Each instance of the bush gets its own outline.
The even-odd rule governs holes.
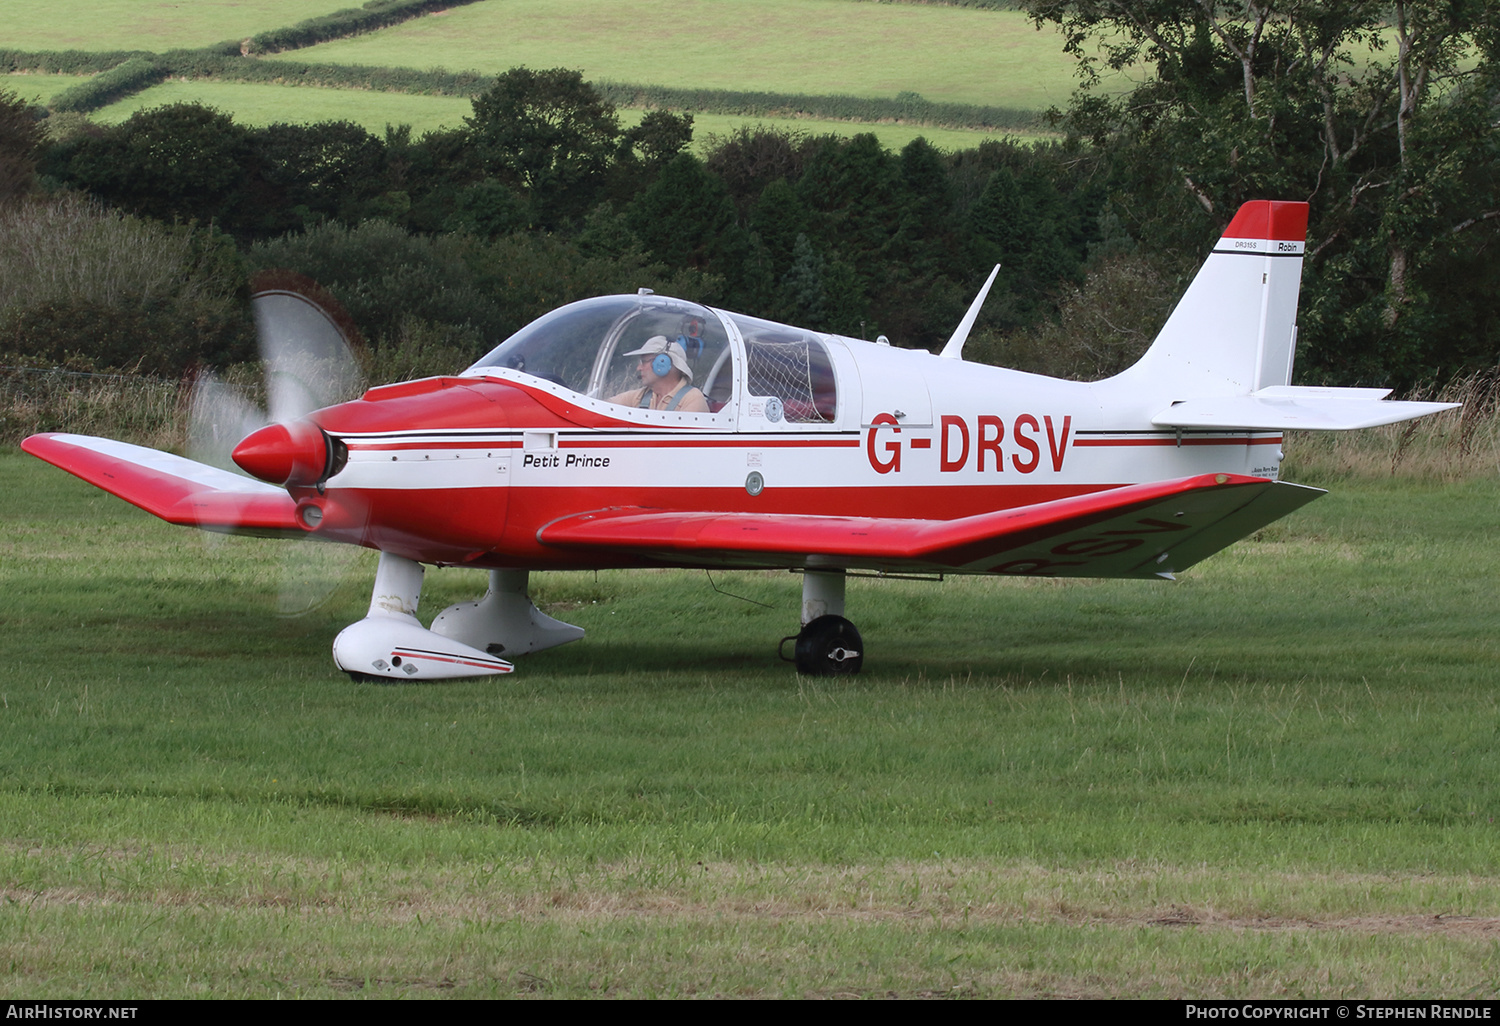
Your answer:
[[[63,431],[104,436],[162,449],[180,448],[185,440],[185,395],[176,380],[131,375],[97,374],[61,369],[38,369],[15,366],[13,358],[0,355],[7,365],[0,369],[0,445],[16,445],[28,435],[44,431]]]
[[[1035,129],[1040,118],[1035,110],[930,101],[913,92],[904,92],[891,99],[834,95],[681,88],[602,81],[594,86],[615,107],[651,107],[744,117],[805,117],[866,122],[894,121],[902,123],[969,129]]]
[[[984,329],[976,331],[965,347],[965,359],[1073,380],[1096,380],[1116,374],[1133,364],[1149,348],[1182,291],[1175,278],[1142,255],[1119,255],[1102,260],[1087,273],[1083,285],[1068,288],[1061,301],[1059,316],[1030,328],[1006,334]]]
[[[34,185],[37,159],[46,141],[46,132],[28,104],[12,91],[0,90],[0,207],[26,195]]]
[[[243,272],[232,244],[225,236],[205,229],[169,228],[110,211],[75,197],[48,204],[31,204],[0,213],[0,351],[54,364],[68,364],[85,369],[130,369],[174,376],[196,361],[224,364],[254,357],[253,331],[240,296]]]
[[[345,307],[370,344],[374,360],[396,360],[377,376],[402,372],[401,360],[413,365],[428,358],[385,354],[388,348],[447,349],[466,353],[459,365],[465,365],[533,319],[564,303],[597,295],[633,292],[641,286],[694,300],[715,300],[724,283],[717,277],[690,271],[669,272],[637,252],[586,255],[576,246],[549,235],[519,232],[491,241],[462,233],[435,237],[414,235],[391,223],[371,221],[354,228],[329,224],[253,246],[248,258],[255,268],[282,268],[308,276],[323,285]]]

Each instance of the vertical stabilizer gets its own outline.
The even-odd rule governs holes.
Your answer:
[[[1295,325],[1309,207],[1303,202],[1253,201],[1243,204],[1143,358],[1120,377],[1138,381],[1155,395],[1168,390],[1171,399],[1248,394],[1267,387],[1289,385],[1295,353]]]

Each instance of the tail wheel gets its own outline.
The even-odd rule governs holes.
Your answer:
[[[794,661],[800,674],[815,676],[838,676],[858,673],[862,667],[863,657],[862,639],[858,631],[850,621],[838,615],[823,615],[806,624],[796,638]]]

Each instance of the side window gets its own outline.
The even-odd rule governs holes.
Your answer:
[[[780,400],[782,419],[789,423],[833,423],[837,415],[836,381],[831,360],[823,343],[809,333],[793,327],[741,316],[734,316],[745,342],[747,395],[754,397],[774,397]]]

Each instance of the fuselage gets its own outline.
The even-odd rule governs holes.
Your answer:
[[[574,306],[614,302],[627,312],[580,344],[575,336],[547,344],[598,349],[588,369],[576,354],[568,361],[575,369],[541,367],[544,350],[533,338],[522,367],[504,366],[508,343],[460,377],[436,378],[370,390],[362,399],[313,413],[312,421],[347,447],[347,461],[318,488],[291,488],[323,534],[431,563],[535,569],[601,565],[599,557],[542,545],[536,533],[553,520],[587,511],[624,507],[681,510],[949,520],[1134,484],[1218,472],[1276,478],[1282,441],[1280,432],[1163,430],[1149,421],[1171,399],[1145,393],[1127,378],[1088,383],[1066,381],[782,326],[655,297],[606,297]],[[631,344],[631,320],[648,313],[635,335],[685,311],[714,320],[697,379],[710,399],[708,412],[653,411],[608,401],[624,371],[610,369]]]

